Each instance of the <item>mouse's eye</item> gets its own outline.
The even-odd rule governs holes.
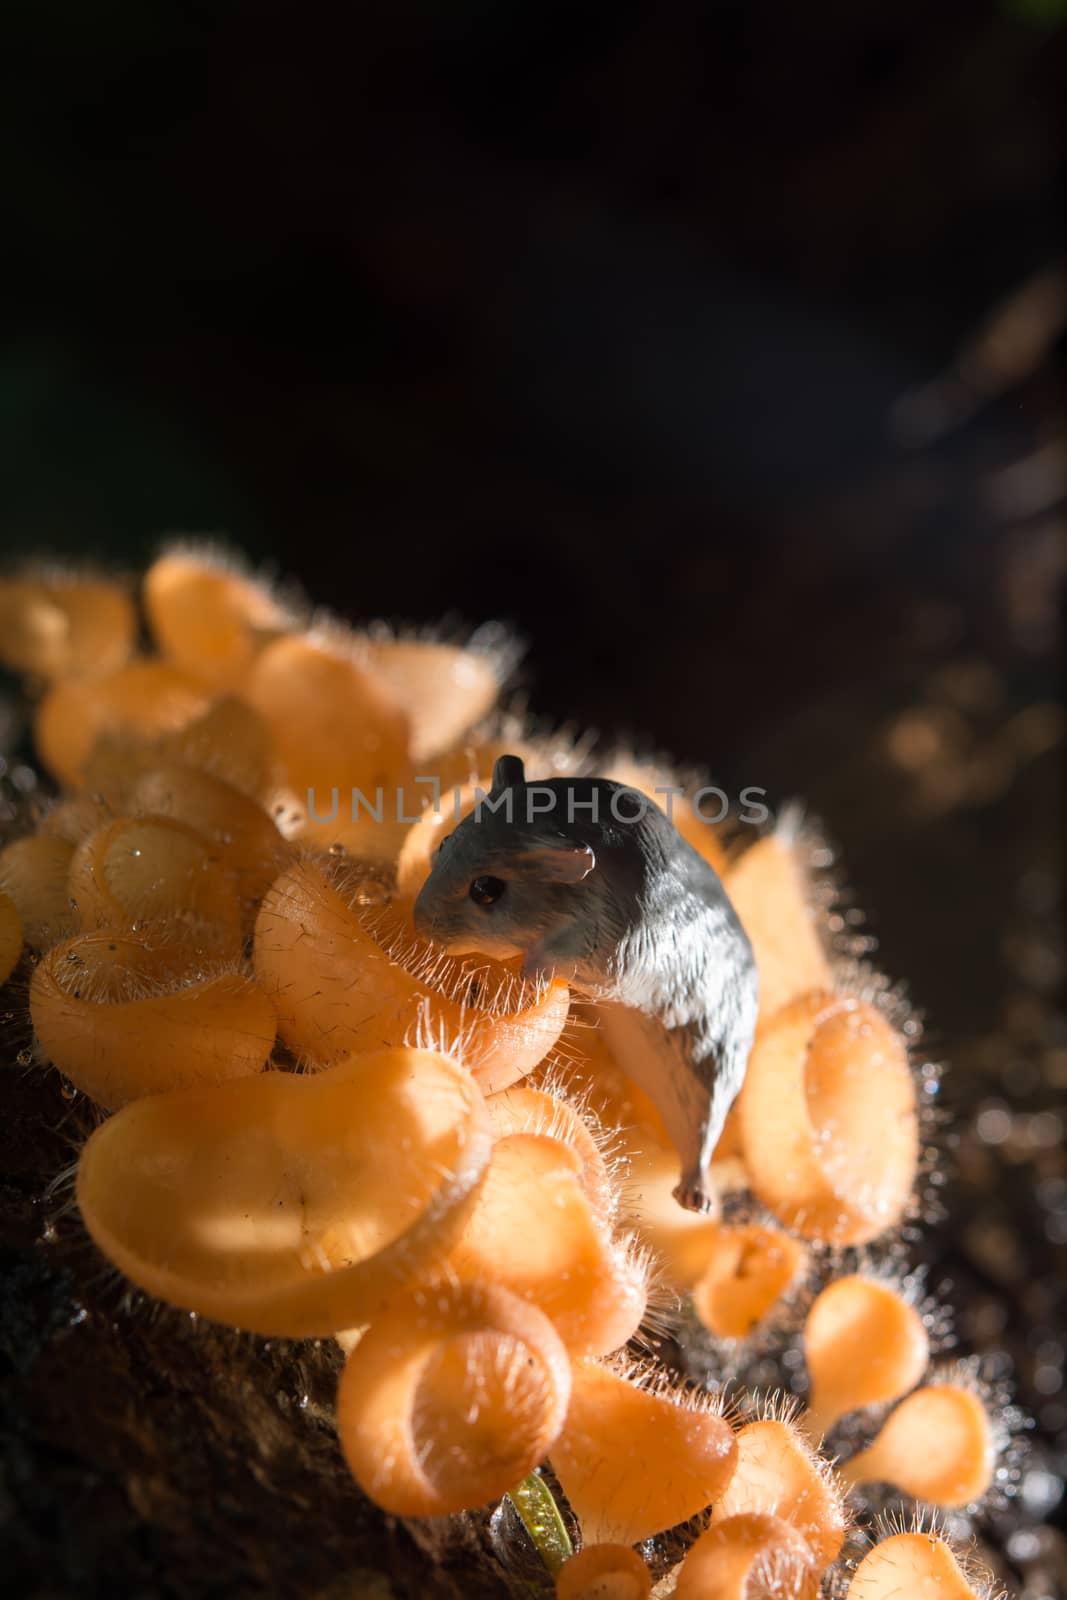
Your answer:
[[[506,884],[503,880],[492,876],[481,876],[472,881],[469,891],[469,897],[476,904],[482,906],[489,906],[495,903],[505,892]]]

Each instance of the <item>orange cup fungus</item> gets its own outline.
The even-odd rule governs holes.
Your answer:
[[[586,1545],[564,1563],[556,1578],[555,1600],[647,1600],[651,1593],[651,1575],[645,1562],[627,1545],[602,1543]]]
[[[152,738],[182,728],[207,711],[208,691],[199,679],[178,667],[160,660],[136,660],[98,678],[63,678],[50,689],[38,707],[35,725],[35,740],[40,757],[53,776],[68,788],[79,788],[85,780],[87,767],[98,740],[109,736],[140,739]]]
[[[709,1331],[721,1338],[745,1338],[804,1275],[809,1255],[804,1243],[771,1224],[727,1225],[716,1213],[702,1215],[681,1209],[673,1195],[681,1173],[678,1155],[670,1145],[660,1116],[643,1091],[626,1079],[613,1061],[600,1027],[567,1028],[559,1074],[560,1083],[598,1108],[610,1126],[620,1129],[619,1148],[625,1164],[625,1201],[640,1239],[653,1251],[661,1281],[677,1292],[691,1294],[695,1311]],[[747,1175],[733,1140],[736,1121],[729,1123],[710,1170],[713,1199],[747,1188]]]
[[[601,1149],[604,1131],[589,1115],[584,1116],[568,1101],[544,1090],[523,1083],[489,1097],[487,1106],[497,1139],[517,1134],[544,1135],[565,1145],[577,1158],[580,1185],[597,1221],[609,1226],[618,1208],[617,1190]]]
[[[857,1567],[847,1590],[848,1600],[922,1600],[979,1600],[979,1592],[969,1582],[951,1549],[945,1540],[932,1533],[907,1532],[889,1536],[870,1550]]]
[[[710,1267],[724,1230],[718,1214],[718,1203],[731,1188],[745,1185],[743,1176],[731,1162],[713,1162],[710,1172],[711,1199],[716,1203],[711,1213],[697,1213],[682,1209],[673,1195],[680,1176],[680,1160],[675,1150],[660,1142],[646,1125],[624,1131],[621,1142],[627,1166],[626,1199],[633,1212],[638,1234],[655,1253],[666,1282],[677,1292],[689,1292]]]
[[[353,787],[374,804],[377,789],[402,783],[409,770],[410,720],[389,687],[360,661],[358,650],[344,636],[315,638],[285,634],[266,647],[254,660],[240,692],[267,722],[287,783],[302,803],[313,789],[316,809],[321,815],[331,809],[331,794],[336,788],[342,814],[351,812]]]
[[[265,719],[251,706],[236,696],[227,695],[213,701],[202,714],[175,731],[159,736],[145,766],[171,761],[205,771],[257,800],[269,796],[276,785],[276,760],[271,733]]]
[[[760,982],[759,1020],[763,1025],[787,1004],[809,991],[829,989],[831,980],[830,965],[813,917],[803,866],[795,845],[779,834],[771,834],[754,842],[724,874],[724,885],[752,945]]]
[[[451,1269],[464,1281],[493,1280],[540,1307],[551,1319],[568,1349],[579,1355],[605,1354],[622,1346],[636,1331],[645,1312],[647,1297],[643,1260],[612,1239],[585,1194],[582,1161],[573,1148],[547,1135],[517,1132],[497,1138],[480,1198],[450,1258]]]
[[[14,840],[0,852],[0,892],[4,893],[18,911],[26,943],[34,950],[42,950],[73,932],[78,924],[71,903],[68,878],[74,848],[69,841],[57,835],[41,833]]]
[[[365,1323],[398,1291],[445,1254],[464,1218],[490,1158],[491,1132],[482,1097],[469,1075],[451,1059],[434,1053],[395,1049],[349,1059],[314,1077],[276,1073],[140,1099],[109,1119],[89,1138],[79,1165],[76,1195],[87,1229],[102,1250],[133,1282],[166,1302],[250,1331],[292,1337],[325,1335]]]
[[[174,931],[175,941],[192,945],[203,958],[236,959],[242,949],[241,906],[233,872],[227,872],[215,846],[192,828],[165,817],[115,820],[86,839],[75,849],[70,866],[69,895],[83,930],[106,928],[127,931],[162,926]]]
[[[275,1017],[269,1002],[254,980],[234,970],[204,975],[179,947],[147,944],[141,937],[105,929],[84,934],[51,948],[35,968],[30,987],[30,1014],[41,1054],[100,1106],[108,1110],[162,1091],[216,1084],[262,1071],[275,1042]]]
[[[712,1525],[693,1545],[682,1564],[674,1592],[675,1600],[815,1600],[819,1587],[819,1571],[811,1550],[801,1534],[789,1522],[768,1513],[738,1513]]]
[[[857,1275],[850,1275],[834,1281],[813,1301],[804,1326],[804,1353],[811,1383],[811,1396],[804,1424],[814,1434],[823,1434],[843,1416],[862,1407],[884,1404],[902,1397],[922,1378],[929,1361],[929,1343],[921,1315],[892,1286]]]
[[[277,1008],[280,1034],[293,1050],[313,1063],[326,1063],[348,1052],[402,1042],[412,1030],[425,1040],[457,1045],[485,1092],[496,1092],[526,1075],[556,1042],[566,1019],[570,996],[566,984],[554,983],[540,991],[521,987],[498,964],[485,962],[477,970],[497,973],[473,1002],[462,991],[450,993],[401,966],[374,934],[372,912],[347,902],[322,869],[310,863],[297,863],[280,877],[265,898],[256,923],[254,957],[258,977]],[[401,922],[381,928],[386,943],[405,938]],[[461,980],[469,968],[445,964]]]
[[[783,1007],[757,1036],[738,1105],[746,1165],[754,1192],[785,1224],[806,1238],[853,1245],[869,1242],[900,1221],[906,1211],[917,1171],[919,1147],[915,1090],[904,1043],[882,1014],[865,1001],[816,991]]]
[[[808,1255],[803,1245],[780,1229],[756,1224],[742,1225],[718,1225],[707,1245],[702,1274],[692,1289],[693,1308],[708,1331],[722,1338],[744,1339],[761,1323],[800,1277]]]
[[[241,682],[261,644],[290,623],[290,616],[266,586],[210,553],[179,547],[160,556],[148,571],[144,581],[144,602],[150,626],[163,654],[180,667],[218,687],[229,688]]]
[[[948,1382],[921,1387],[908,1396],[892,1413],[871,1445],[841,1465],[841,1477],[850,1487],[869,1482],[889,1483],[913,1498],[941,1507],[965,1506],[980,1500],[992,1484],[996,1458],[995,1443],[988,1413],[980,1397],[965,1385]]]
[[[191,765],[176,762],[151,765],[132,782],[125,797],[129,815],[163,817],[187,826],[212,843],[233,883],[243,907],[254,912],[290,852],[272,819],[251,797],[219,776]]]
[[[130,796],[145,773],[157,769],[194,769],[209,775],[246,795],[258,806],[273,798],[277,789],[274,754],[268,729],[257,711],[232,695],[211,701],[191,719],[168,731],[115,728],[97,733],[80,772],[84,791],[120,815],[132,808]]]
[[[137,624],[135,611],[125,587],[117,582],[78,574],[28,575],[0,580],[0,662],[15,671],[50,680],[72,675],[96,675],[116,670],[124,664],[132,648]]]
[[[575,1361],[568,1418],[551,1453],[552,1466],[580,1523],[585,1541],[636,1543],[692,1517],[720,1499],[731,1480],[738,1458],[737,1438],[710,1396],[661,1384],[591,1360]]]
[[[502,1496],[544,1458],[564,1422],[570,1389],[570,1370],[565,1351],[546,1316],[496,1285],[431,1285],[390,1303],[349,1355],[337,1395],[337,1426],[342,1449],[355,1479],[378,1505],[399,1516],[433,1516],[473,1508]]]
[[[97,794],[78,793],[58,800],[45,811],[38,821],[37,837],[45,836],[59,838],[73,847],[112,818],[113,813],[104,798]]]
[[[794,1425],[783,1419],[764,1419],[747,1424],[737,1432],[737,1469],[713,1509],[714,1523],[743,1514],[769,1514],[791,1525],[807,1543],[819,1573],[837,1557],[843,1542],[847,1524],[840,1495],[828,1466],[815,1454]]]
[[[363,647],[367,664],[388,683],[411,721],[411,755],[419,762],[446,752],[493,709],[500,687],[501,656],[430,639],[375,637],[366,640]]]
[[[680,1169],[662,1118],[649,1096],[624,1074],[608,1044],[607,1034],[598,1011],[575,995],[556,1051],[552,1055],[546,1080],[554,1090],[586,1105],[603,1125],[612,1129],[628,1159],[647,1151],[667,1152],[667,1159],[674,1163],[671,1187],[677,1183]],[[632,1199],[636,1202],[644,1184],[634,1183]],[[672,1201],[673,1211],[682,1210]]]

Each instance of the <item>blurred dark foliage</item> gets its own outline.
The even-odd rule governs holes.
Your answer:
[[[1010,1349],[1041,1429],[1024,1539],[1012,1548],[1014,1510],[985,1532],[1038,1598],[1055,1594],[1065,1546],[1025,1542],[1064,1465],[1063,1296],[1067,1176],[1054,1118],[1067,1083],[1057,906],[1062,832],[1057,600],[1062,588],[1062,149],[1057,132],[1066,40],[1058,0],[821,0],[802,8],[756,0],[593,7],[426,0],[353,8],[41,0],[7,7],[3,20],[4,333],[0,369],[0,537],[6,555],[55,553],[139,563],[168,531],[220,532],[347,616],[511,618],[530,641],[526,687],[538,712],[644,738],[724,779],[806,796],[832,829],[893,976],[906,977],[954,1069],[947,1092],[961,1141],[948,1221],[929,1241],[934,1286],[949,1278],[967,1349]],[[5,1243],[14,1266],[4,1310],[5,1415],[14,1443],[2,1488],[17,1582],[33,1595],[269,1593],[361,1594],[352,1565],[394,1571],[398,1592],[419,1594],[422,1568],[407,1540],[367,1523],[324,1429],[271,1421],[257,1395],[296,1393],[289,1357],[136,1319],[116,1335],[84,1265],[39,1266],[40,1189],[61,1158],[59,1089],[7,1074]],[[494,1593],[494,1570],[466,1568],[464,1593]],[[83,1344],[51,1333],[89,1305]],[[258,1440],[244,1492],[245,1438]]]

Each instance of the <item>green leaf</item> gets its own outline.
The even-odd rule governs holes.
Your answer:
[[[542,1478],[536,1473],[531,1473],[514,1488],[508,1496],[535,1545],[549,1573],[555,1577],[564,1563],[573,1553],[571,1541],[554,1498]]]

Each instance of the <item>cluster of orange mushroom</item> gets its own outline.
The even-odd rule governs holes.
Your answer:
[[[0,980],[25,967],[37,1054],[107,1114],[84,1146],[76,1179],[79,1210],[94,1243],[134,1284],[162,1301],[257,1334],[338,1338],[347,1355],[335,1409],[342,1452],[362,1490],[389,1513],[420,1518],[485,1506],[549,1463],[580,1534],[580,1550],[555,1557],[557,1595],[573,1600],[650,1595],[653,1578],[638,1546],[698,1517],[700,1532],[669,1579],[679,1600],[812,1598],[841,1559],[859,1485],[884,1482],[927,1506],[970,1506],[987,1494],[996,1473],[996,1434],[981,1393],[956,1370],[930,1376],[926,1325],[893,1277],[836,1265],[891,1234],[912,1211],[920,1162],[920,1098],[905,1036],[872,987],[837,970],[819,930],[802,847],[789,827],[730,843],[682,797],[674,821],[721,874],[757,953],[762,1011],[744,1088],[712,1167],[720,1208],[694,1217],[673,1201],[679,1161],[654,1106],[617,1068],[593,1006],[559,982],[530,987],[512,962],[445,958],[415,936],[410,910],[439,840],[487,787],[494,757],[517,748],[536,777],[576,770],[590,759],[567,741],[527,737],[495,709],[510,651],[495,633],[466,644],[364,631],[303,615],[240,567],[197,547],[172,547],[146,572],[140,593],[112,578],[44,571],[0,581],[0,659],[36,692],[35,744],[59,797],[0,852]],[[653,1285],[689,1305],[711,1342],[745,1341],[805,1298],[806,1411],[728,1410],[719,1395],[671,1378],[639,1346]],[[908,1594],[978,1595],[940,1536],[905,1532],[877,1542],[850,1575],[851,1600]],[[840,1419],[869,1406],[886,1412],[879,1432],[836,1471],[818,1448]],[[618,754],[592,764],[656,797],[663,772]]]

